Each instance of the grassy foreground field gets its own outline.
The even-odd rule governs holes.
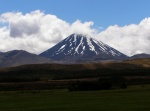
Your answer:
[[[150,111],[150,86],[143,86],[145,87],[137,86],[133,86],[126,89],[122,89],[102,91],[98,91],[78,92],[69,92],[66,90],[58,90],[38,91],[34,91],[4,92],[0,92],[0,111]]]

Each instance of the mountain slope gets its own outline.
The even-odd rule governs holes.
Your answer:
[[[127,56],[118,51],[111,47],[90,37],[85,36],[83,35],[77,34],[73,34],[68,37],[53,47],[44,52],[40,54],[41,56],[49,58],[55,60],[70,61],[87,60],[91,61],[92,60],[115,60],[127,58]]]
[[[145,58],[150,58],[150,55],[149,54],[141,53],[143,54],[138,54],[130,57],[130,59],[134,59]]]
[[[0,54],[0,67],[9,67],[22,65],[27,64],[33,64],[46,63],[50,62],[50,60],[46,58],[38,56],[39,55],[32,54],[22,50],[12,50],[14,51],[10,51],[5,53]]]

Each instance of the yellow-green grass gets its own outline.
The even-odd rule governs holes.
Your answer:
[[[125,63],[136,64],[137,65],[141,65],[145,67],[150,67],[150,58],[146,58],[148,59],[137,59],[125,61]]]
[[[103,91],[97,91],[69,92],[66,90],[54,90],[38,91],[34,91],[4,92],[0,92],[0,111],[150,111],[150,86],[133,86],[126,89],[109,90]]]

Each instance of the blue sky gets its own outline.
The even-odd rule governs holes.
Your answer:
[[[107,28],[108,26],[118,24],[116,25],[122,26],[134,23],[135,24],[137,24],[143,19],[150,16],[150,12],[149,14],[150,8],[150,0],[42,0],[2,0],[0,4],[1,4],[0,14],[7,12],[18,11],[25,13],[27,13],[38,9],[44,11],[48,14],[53,14],[57,16],[57,17],[70,23],[74,22],[78,19],[82,21],[82,22],[87,21],[93,21],[95,27],[100,27]]]

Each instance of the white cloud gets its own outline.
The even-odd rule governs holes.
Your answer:
[[[117,26],[118,25],[108,27],[106,30],[98,34],[100,35],[98,35],[99,39],[100,39],[111,46],[128,55],[132,55],[140,53],[146,53],[150,54],[150,18],[147,18],[143,20],[138,24],[133,24],[121,27]]]
[[[120,27],[116,25],[108,27],[107,29],[101,32],[98,32],[99,29],[95,29],[91,27],[95,24],[91,21],[87,22],[82,22],[78,20],[71,24],[67,22],[56,17],[55,15],[47,14],[38,10],[32,12],[24,14],[20,12],[10,12],[4,13],[0,15],[0,24],[4,24],[0,26],[0,51],[7,51],[16,49],[20,49],[39,54],[40,53],[48,49],[66,37],[73,33],[85,34],[94,37],[99,40],[104,42],[111,46],[128,55],[132,55],[138,53],[148,53],[150,54],[150,18],[147,18],[141,21],[141,23],[137,24],[133,24],[121,27]]]
[[[87,32],[91,35],[94,31],[95,30],[90,27],[93,25],[93,22],[88,22],[82,23],[82,22],[78,20],[71,24],[67,23],[67,22],[62,20],[58,18],[54,15],[48,14],[43,14],[45,13],[38,10],[35,11],[31,12],[32,13],[23,14],[20,12],[8,12],[0,15],[0,23],[3,24],[8,24],[8,25],[0,27],[0,51],[7,51],[16,49],[20,49],[25,50],[30,52],[39,54],[41,52],[46,50],[62,40],[63,39],[69,35],[73,33],[79,33],[86,34]]]

